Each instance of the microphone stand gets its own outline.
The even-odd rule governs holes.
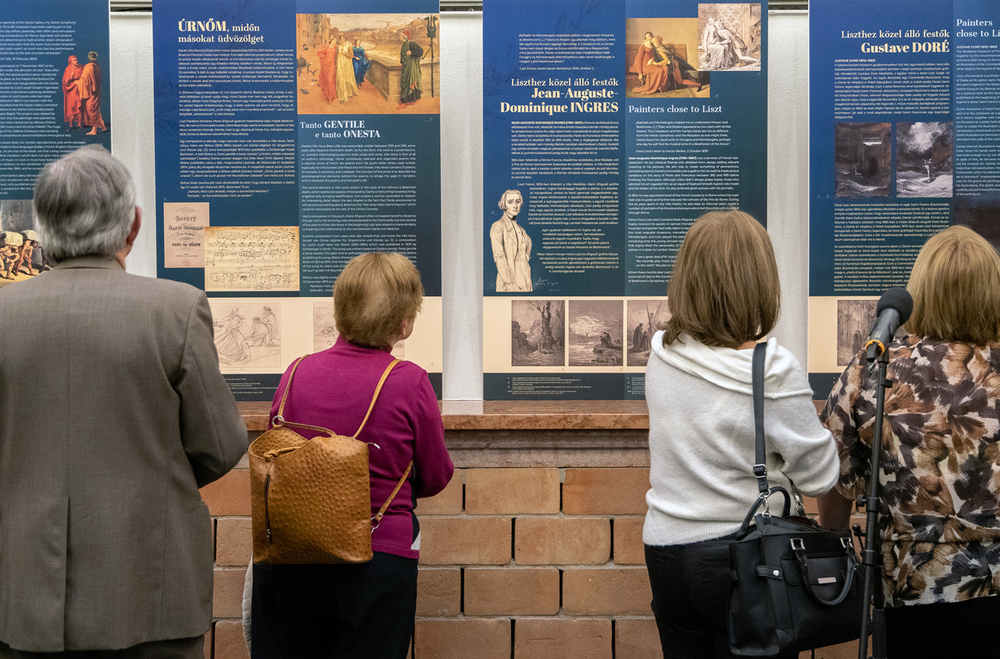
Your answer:
[[[888,350],[880,341],[870,341],[867,347],[867,358],[871,368],[877,367],[878,374],[871,463],[871,471],[868,496],[859,495],[859,503],[866,507],[866,522],[865,541],[862,553],[862,563],[864,578],[864,596],[865,608],[862,614],[858,659],[868,659],[867,641],[870,631],[872,638],[872,659],[887,659],[884,595],[881,580],[882,559],[878,523],[879,514],[885,511],[881,498],[880,468],[882,448],[882,429],[886,389],[893,385],[887,378]],[[860,530],[855,524],[855,533],[860,536]],[[869,602],[873,607],[870,615],[868,610]]]

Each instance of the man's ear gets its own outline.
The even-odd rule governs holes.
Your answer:
[[[130,247],[132,247],[140,229],[142,213],[140,207],[136,206],[134,219],[129,234],[126,239],[126,244]]]

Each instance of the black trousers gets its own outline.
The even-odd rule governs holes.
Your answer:
[[[652,608],[656,621],[664,657],[668,659],[729,659],[735,656],[729,652],[727,624],[729,591],[731,582],[730,574],[729,543],[734,535],[718,539],[683,545],[661,546],[645,546],[645,558],[653,595]],[[779,655],[774,659],[797,659],[798,654]]]
[[[253,659],[403,659],[407,657],[414,626],[416,604],[417,560],[376,552],[370,562],[352,565],[253,565],[251,644]]]
[[[947,657],[967,659],[1000,658],[1000,596],[991,596],[951,603],[905,606],[885,609],[887,634],[887,655],[889,659],[941,659]]]

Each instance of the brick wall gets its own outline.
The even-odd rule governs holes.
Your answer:
[[[651,597],[643,557],[641,534],[649,467],[568,466],[475,467],[473,456],[457,457],[457,471],[451,484],[439,495],[418,503],[422,534],[414,656],[420,659],[599,659],[636,659],[662,656],[649,604]],[[202,490],[215,524],[216,554],[213,633],[206,637],[206,659],[240,659],[248,656],[242,639],[241,602],[245,570],[251,555],[248,475],[245,462],[227,476]],[[856,643],[816,651],[819,659],[849,659],[858,655]]]

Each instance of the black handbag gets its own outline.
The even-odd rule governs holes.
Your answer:
[[[755,464],[753,469],[758,481],[759,496],[748,512],[735,539],[730,545],[731,583],[728,626],[730,650],[736,656],[769,656],[817,648],[858,639],[860,635],[861,616],[865,606],[858,562],[849,530],[827,530],[806,517],[789,517],[790,497],[785,488],[768,486],[763,421],[763,393],[765,344],[757,344],[753,357],[753,390],[755,425]],[[769,514],[767,496],[778,492],[784,496],[783,514],[779,517]]]

